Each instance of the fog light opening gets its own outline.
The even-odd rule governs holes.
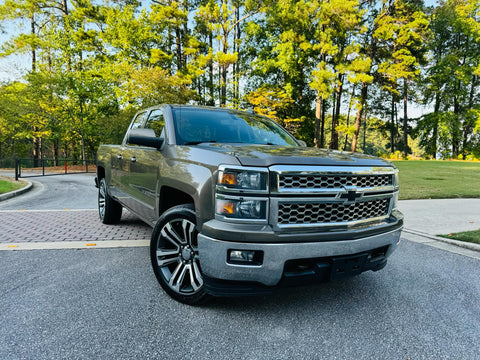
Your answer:
[[[253,250],[238,250],[230,249],[227,253],[227,263],[231,264],[240,265],[247,265],[258,266],[263,264],[263,259],[264,255],[263,251]]]

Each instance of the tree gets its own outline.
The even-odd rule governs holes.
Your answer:
[[[425,116],[419,121],[417,129],[422,145],[426,146],[429,154],[435,158],[437,152],[442,152],[446,156],[456,158],[460,156],[464,158],[479,146],[478,139],[475,135],[475,123],[478,119],[478,105],[479,101],[478,82],[478,68],[480,60],[480,42],[478,20],[478,14],[480,7],[479,1],[461,0],[449,0],[434,10],[432,16],[432,40],[430,44],[431,61],[424,84],[425,102],[434,105],[434,112]]]
[[[404,110],[403,115],[403,141],[404,157],[406,158],[408,154],[408,83],[414,81],[420,73],[420,64],[424,62],[424,55],[426,50],[425,43],[427,39],[429,22],[427,17],[422,8],[422,2],[417,2],[414,0],[397,0],[389,9],[385,16],[380,16],[377,21],[377,27],[373,35],[377,40],[377,44],[383,48],[384,59],[379,65],[378,72],[394,85],[390,89],[394,95],[399,93],[398,89],[402,87],[403,106]],[[403,84],[398,84],[400,79]]]

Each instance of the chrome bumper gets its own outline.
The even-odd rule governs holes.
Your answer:
[[[215,239],[200,233],[198,237],[198,245],[200,261],[203,273],[209,277],[224,280],[258,282],[267,286],[276,286],[282,278],[285,262],[289,260],[346,256],[364,252],[381,247],[388,246],[387,258],[395,250],[400,240],[401,226],[393,231],[352,240],[312,242],[277,243],[234,242]],[[227,253],[229,249],[242,250],[251,250],[264,251],[263,265],[243,265],[231,264],[227,262]]]

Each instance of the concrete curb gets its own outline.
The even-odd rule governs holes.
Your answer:
[[[0,202],[11,198],[17,196],[18,196],[29,191],[33,188],[33,184],[29,181],[25,180],[27,182],[27,186],[18,190],[13,191],[0,195]]]
[[[466,249],[475,251],[480,252],[480,244],[473,243],[460,241],[452,239],[449,239],[432,235],[421,232],[420,231],[412,230],[404,228],[403,231],[404,232],[423,237],[449,244],[464,248]]]

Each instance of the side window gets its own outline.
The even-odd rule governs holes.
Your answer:
[[[153,129],[154,130],[157,137],[161,137],[164,135],[162,135],[165,123],[165,119],[164,117],[163,110],[159,109],[152,111],[145,126],[145,128]]]
[[[132,124],[130,128],[131,129],[135,129],[141,127],[144,122],[146,118],[147,114],[148,113],[144,112],[139,114],[138,114]]]
[[[136,116],[129,129],[125,137],[125,142],[130,146],[136,146],[138,145],[131,144],[126,141],[128,137],[128,132],[131,130],[139,128],[143,125],[147,116],[147,112],[142,112]]]

